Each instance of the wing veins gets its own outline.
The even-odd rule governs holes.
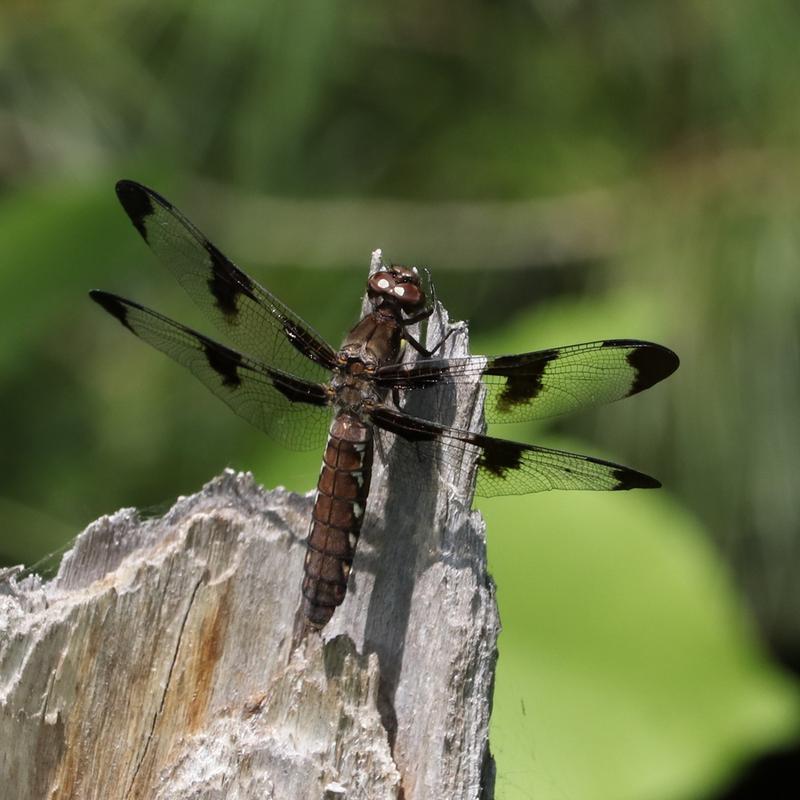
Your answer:
[[[661,485],[657,480],[625,466],[596,458],[544,447],[491,437],[484,434],[444,426],[382,406],[372,409],[371,418],[377,427],[394,435],[440,465],[460,471],[468,468],[473,458],[477,464],[476,494],[487,497],[512,494],[523,494],[554,489],[579,490],[620,490],[636,488],[656,488]],[[413,459],[409,458],[407,462],[413,465]]]
[[[320,445],[324,440],[330,415],[328,390],[324,385],[307,381],[268,366],[137,303],[106,292],[94,291],[90,296],[139,338],[172,358],[190,371],[238,415],[258,428],[294,449],[304,449]]]
[[[554,416],[615,401],[642,391],[670,375],[678,366],[677,356],[669,349],[653,343],[637,340],[606,340],[509,356],[481,357],[477,356],[449,359],[427,359],[408,365],[390,365],[377,370],[376,379],[383,388],[429,388],[443,384],[471,384],[480,380],[486,388],[485,415],[488,422],[517,422]]]
[[[175,276],[181,286],[215,324],[249,354],[262,361],[311,380],[325,379],[325,370],[335,365],[335,352],[314,330],[276,297],[241,270],[193,225],[179,210],[155,191],[133,181],[120,181],[117,185],[118,198],[134,226],[154,253]]]

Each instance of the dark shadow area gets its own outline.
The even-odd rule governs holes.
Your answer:
[[[792,800],[800,796],[800,739],[788,746],[766,753],[753,761],[721,792],[711,795],[708,800]]]
[[[381,676],[380,711],[393,748],[397,727],[394,698],[403,668],[404,650],[414,588],[420,575],[432,561],[431,549],[440,547],[440,541],[432,539],[433,528],[420,525],[420,520],[430,520],[441,525],[447,512],[447,503],[440,498],[440,465],[437,460],[435,443],[414,443],[376,429],[376,458],[385,463],[379,477],[388,481],[383,516],[367,535],[369,541],[380,555],[374,561],[375,579],[368,607],[364,638],[366,652],[375,652],[379,657]],[[435,419],[443,424],[451,424],[457,413],[455,388],[443,387],[410,393],[400,401],[402,409],[411,415]],[[429,340],[438,338],[435,329]],[[393,624],[386,624],[387,617],[391,618]]]

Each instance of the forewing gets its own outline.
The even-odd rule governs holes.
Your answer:
[[[473,383],[481,380],[487,389],[484,410],[487,422],[508,423],[551,417],[610,402],[638,393],[664,379],[677,369],[679,361],[675,353],[662,345],[636,340],[606,340],[508,356],[452,358],[422,360],[410,365],[391,365],[378,370],[377,379],[381,386],[414,389],[450,383]]]
[[[323,447],[330,418],[327,392],[324,386],[299,379],[262,364],[132,301],[102,291],[92,291],[91,297],[135,335],[187,368],[238,415],[291,449],[301,450]]]
[[[409,471],[422,472],[419,465],[432,462],[461,474],[461,470],[477,469],[476,494],[484,497],[530,493],[555,489],[570,490],[624,490],[636,488],[658,488],[661,484],[655,479],[624,466],[595,458],[491,437],[473,432],[449,428],[381,406],[373,410],[370,416],[377,427],[394,435],[395,441],[390,446],[406,451],[404,459],[394,458],[393,465],[406,465]]]
[[[117,183],[116,189],[119,200],[140,235],[164,264],[170,269],[193,300],[225,334],[249,355],[269,365],[312,381],[326,380],[326,371],[335,364],[335,354],[331,347],[299,317],[273,295],[237,267],[209,241],[198,229],[164,198],[154,191],[133,181],[124,180]]]

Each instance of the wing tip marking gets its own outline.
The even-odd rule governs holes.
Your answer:
[[[97,303],[108,313],[115,318],[125,327],[133,333],[135,333],[128,320],[128,306],[117,296],[101,290],[91,290],[89,294],[91,299]]]
[[[634,371],[634,378],[628,396],[638,393],[649,388],[667,377],[676,371],[680,363],[679,357],[670,349],[661,345],[647,343],[633,348],[626,357],[627,362]]]
[[[613,491],[636,489],[657,489],[663,487],[660,481],[650,476],[632,469],[624,467],[620,467],[614,471],[614,476],[618,482]]]
[[[132,180],[123,179],[116,182],[115,189],[119,201],[132,223],[144,240],[148,240],[147,230],[145,222],[146,218],[152,215],[154,211],[151,198],[156,197],[161,201],[167,203],[148,188]]]

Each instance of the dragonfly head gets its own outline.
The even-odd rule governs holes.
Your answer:
[[[368,281],[368,295],[373,306],[377,307],[385,304],[397,307],[406,314],[410,314],[424,307],[426,300],[425,294],[421,286],[419,274],[417,268],[412,268],[396,265],[392,265],[371,275]]]

